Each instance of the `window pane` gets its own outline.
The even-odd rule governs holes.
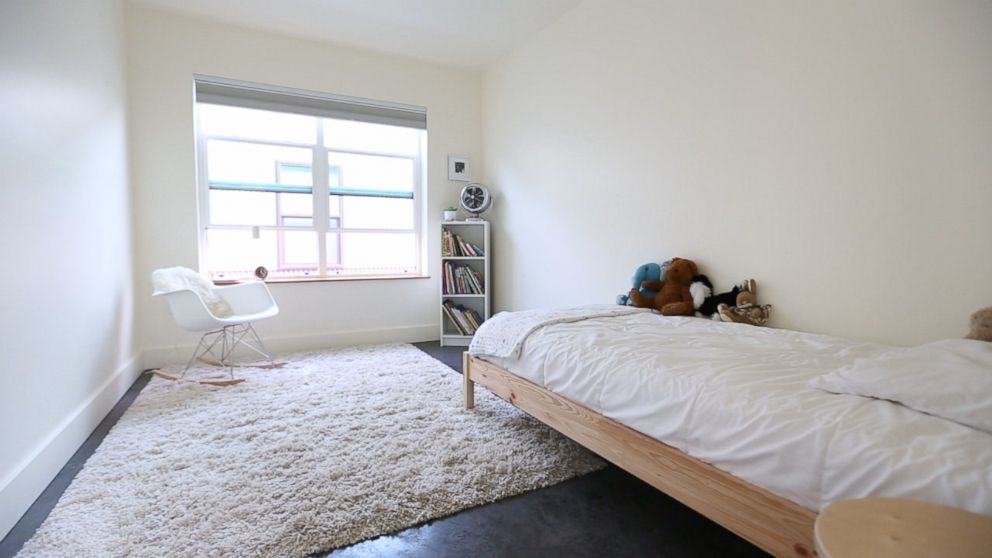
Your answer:
[[[337,188],[358,193],[372,193],[404,195],[412,198],[414,179],[412,159],[340,153],[329,153],[329,164],[332,169],[332,194]],[[334,168],[339,168],[339,186],[334,185]]]
[[[221,190],[210,190],[209,195],[209,224],[216,225],[275,225],[277,216],[276,207],[276,194],[268,192],[227,191]]]
[[[294,194],[278,193],[279,211],[280,217],[284,219],[287,217],[303,217],[312,218],[313,212],[313,198],[312,194]]]
[[[312,184],[311,173],[303,169],[309,169],[312,163],[312,149],[296,148],[217,140],[208,140],[207,149],[208,179],[212,187],[258,189],[269,187],[277,190],[279,186],[309,188]]]
[[[336,268],[341,268],[340,253],[340,235],[337,233],[328,233],[326,236],[326,243],[327,265],[328,269],[332,271]]]
[[[297,163],[281,162],[277,164],[277,181],[279,184],[311,186],[312,182],[312,167],[310,163]]]
[[[330,195],[329,204],[329,215],[332,217],[340,217],[340,205],[342,201],[343,196]]]
[[[206,135],[213,135],[274,141],[312,144],[316,142],[316,117],[202,103],[197,103],[200,131]]]
[[[414,200],[409,199],[345,196],[343,202],[343,228],[392,229],[410,230],[414,228]]]
[[[208,229],[207,234],[207,263],[212,276],[216,278],[251,276],[255,267],[264,266],[271,270],[277,267],[276,252],[276,236],[274,231],[261,231],[258,239],[253,238],[251,230],[228,230]]]
[[[415,272],[417,258],[415,237],[414,233],[351,233],[343,232],[341,236],[341,257],[342,269],[337,273],[352,274],[394,274]]]
[[[309,231],[278,231],[266,230],[260,231],[259,238],[254,239],[251,230],[228,230],[208,229],[207,234],[207,263],[211,276],[216,279],[247,277],[252,276],[256,267],[265,266],[269,271],[269,277],[273,278],[317,275],[317,250],[316,233]]]
[[[281,249],[279,255],[279,269],[317,268],[318,246],[316,233],[309,231],[279,231]]]
[[[211,190],[209,194],[210,198],[210,225],[256,225],[269,226],[279,224],[287,226],[303,226],[312,227],[312,194],[277,194],[269,192],[258,192]]]
[[[282,226],[303,227],[313,227],[313,219],[309,217],[290,217],[282,216],[281,221]]]
[[[410,155],[416,155],[418,151],[421,131],[416,129],[403,127],[344,120],[324,119],[324,138],[325,146],[334,149],[365,151]]]

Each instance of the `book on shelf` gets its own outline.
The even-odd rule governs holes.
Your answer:
[[[466,268],[468,278],[469,278],[473,285],[473,289],[476,294],[484,294],[483,282],[481,275],[475,270],[470,268]]]
[[[470,322],[467,317],[465,307],[461,305],[456,305],[456,317],[460,319],[468,335],[472,335],[475,333],[476,329]]]
[[[475,310],[469,308],[464,311],[465,316],[473,327],[473,329],[477,331],[482,321],[481,319],[475,311]]]
[[[459,235],[455,235],[455,239],[458,244],[459,250],[463,256],[474,256],[474,254],[471,250],[468,245]]]
[[[445,315],[448,319],[451,324],[455,327],[459,334],[463,335],[467,334],[461,325],[455,317],[453,313],[453,308],[446,304],[442,304],[442,309]]]
[[[453,233],[447,229],[442,229],[442,257],[479,257],[484,256],[483,250],[477,246],[464,240],[460,235]]]
[[[466,265],[445,261],[442,270],[444,290],[443,294],[476,294],[481,295],[485,293],[484,286],[484,282],[481,273]]]
[[[442,256],[446,257],[450,257],[455,256],[453,240],[453,235],[450,230],[444,229],[442,232]]]
[[[482,321],[475,310],[456,304],[449,300],[445,300],[442,304],[442,309],[445,315],[451,323],[461,335],[473,335]]]

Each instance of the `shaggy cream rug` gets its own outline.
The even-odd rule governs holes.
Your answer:
[[[93,454],[19,557],[155,557],[304,556],[391,532],[468,508],[548,485],[600,468],[604,463],[575,444],[482,389],[476,389],[476,410],[463,410],[461,376],[410,345],[389,345],[287,355],[288,366],[277,370],[243,369],[247,382],[224,388],[153,379]]]

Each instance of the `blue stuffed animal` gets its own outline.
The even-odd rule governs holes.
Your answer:
[[[643,281],[660,281],[667,271],[671,264],[671,260],[667,260],[661,264],[653,263],[644,264],[638,267],[635,271],[631,281],[631,287],[639,290],[641,294],[648,298],[654,298],[657,292],[648,290],[641,287]],[[617,295],[616,301],[618,305],[632,305],[628,294]]]

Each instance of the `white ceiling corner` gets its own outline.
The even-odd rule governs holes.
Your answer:
[[[136,2],[212,20],[274,32],[464,67],[479,68],[493,63],[558,19],[582,0],[237,0],[130,0]]]

